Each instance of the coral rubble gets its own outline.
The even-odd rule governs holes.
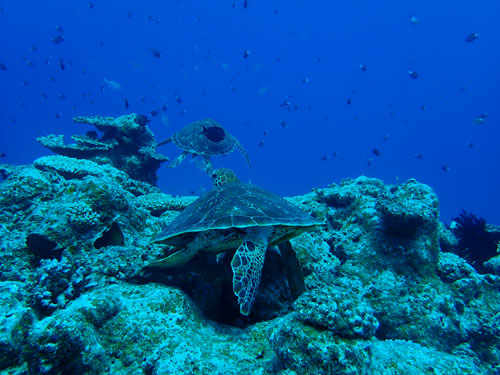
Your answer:
[[[133,125],[131,116],[115,120],[91,119],[106,136],[67,147],[43,140],[61,155],[39,158],[32,165],[18,166],[0,165],[3,180],[0,186],[0,371],[6,374],[162,374],[170,373],[235,374],[496,374],[500,363],[500,277],[491,273],[479,274],[467,261],[449,251],[458,245],[452,233],[439,222],[438,199],[430,188],[413,180],[391,187],[376,179],[361,177],[287,199],[326,223],[323,227],[291,240],[303,270],[305,285],[293,289],[293,277],[285,274],[279,248],[267,252],[262,281],[252,314],[248,318],[241,316],[231,287],[230,254],[199,254],[184,268],[167,272],[152,272],[142,267],[164,256],[169,249],[151,242],[155,235],[195,198],[167,196],[150,184],[156,179],[131,173],[124,153],[120,163],[105,157],[121,128],[110,125],[117,121],[124,127]]]

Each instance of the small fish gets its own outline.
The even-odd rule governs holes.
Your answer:
[[[21,82],[21,86],[29,86],[30,84],[30,82],[26,80],[25,80]]]
[[[155,109],[151,111],[150,114],[151,117],[154,117],[158,115],[158,110]]]
[[[55,29],[56,31],[60,33],[64,33],[64,29],[61,27],[63,26],[57,25],[56,24]]]
[[[475,40],[479,38],[479,33],[473,32],[475,33],[471,33],[465,38],[465,42],[470,43],[474,42]]]
[[[61,93],[61,94],[58,95],[59,98],[63,100],[66,100],[66,96],[65,95]]]
[[[52,42],[57,45],[58,45],[64,41],[65,40],[63,36],[59,34],[52,38]]]
[[[35,45],[32,45],[30,48],[30,49],[32,52],[36,52],[38,49],[39,48]]]
[[[288,126],[286,121],[282,120],[280,124],[283,128],[287,128]]]
[[[464,85],[460,87],[459,91],[462,93],[466,92],[468,90],[468,86],[466,85]]]
[[[0,157],[6,157],[7,156],[5,152],[0,152]]]
[[[372,152],[375,156],[380,156],[380,151],[376,148],[374,148],[371,150]]]
[[[321,161],[325,161],[329,160],[329,155],[322,155],[320,159]]]
[[[139,125],[141,126],[145,126],[151,121],[144,115],[138,114],[140,115],[136,115],[135,119],[134,117],[134,122]]]
[[[6,64],[2,63],[0,63],[0,70],[5,71],[7,70],[7,68]]]
[[[168,106],[169,105],[165,104],[161,106],[163,107],[161,108],[163,112],[167,111],[168,107]]]
[[[125,109],[128,109],[129,107],[129,103],[127,99],[127,98],[124,99]]]
[[[371,166],[373,163],[373,158],[369,158],[371,159],[368,159],[367,164],[367,166]]]
[[[161,116],[161,121],[164,126],[168,126],[169,124],[169,119],[167,115],[163,114]]]
[[[244,57],[245,59],[249,57],[250,53],[250,52],[249,50],[245,50],[243,55],[243,59]]]
[[[450,167],[449,166],[445,164],[446,165],[442,165],[440,169],[445,172],[449,172],[450,171]]]
[[[159,50],[155,48],[151,48],[152,55],[156,58],[161,58],[163,57]]]
[[[47,99],[48,98],[48,94],[44,92],[41,92],[40,94],[42,98],[43,99]]]
[[[264,140],[260,140],[258,143],[259,146],[261,147],[265,145],[265,141]]]
[[[306,84],[310,82],[310,81],[307,77],[303,79],[302,82],[304,84]]]
[[[488,114],[486,112],[481,114],[475,118],[474,118],[473,122],[480,125],[484,123],[487,119],[488,118]]]
[[[128,18],[132,18],[133,15],[132,12],[128,11],[130,12],[127,12],[127,14]]]
[[[244,9],[247,9],[248,4],[248,0],[244,0],[243,5]]]
[[[418,74],[415,70],[409,70],[408,73],[409,77],[413,79],[417,79],[419,75]]]
[[[473,149],[475,145],[471,142],[467,142],[466,145],[467,147],[472,149],[472,147]]]
[[[351,98],[348,98],[347,101],[347,105],[351,105]]]
[[[423,158],[423,154],[419,153],[415,153],[414,156],[416,158],[420,160],[424,159]]]
[[[62,58],[60,56],[59,58],[59,63],[60,69],[64,71],[65,70],[65,66]]]
[[[88,8],[92,9],[93,7],[94,9],[94,5],[95,6],[93,2],[88,2]]]
[[[360,66],[359,64],[359,69],[364,72],[368,69],[367,68],[366,65],[362,64]]]
[[[121,84],[116,81],[110,80],[106,80],[108,79],[104,78],[104,83],[111,89],[117,91],[122,89]]]
[[[60,113],[57,113],[54,115],[55,119],[58,119],[62,117],[62,113],[58,112]]]
[[[56,80],[56,78],[52,76],[50,76],[49,79],[50,82],[55,82]]]
[[[28,59],[25,56],[24,58],[25,62],[28,66],[33,68],[37,66],[36,65],[33,61]]]
[[[414,25],[418,25],[420,21],[419,20],[418,18],[412,15],[410,15],[409,18],[409,22]]]
[[[265,136],[269,135],[270,131],[269,130],[265,130],[263,133],[264,137]]]
[[[291,102],[287,99],[284,100],[284,101],[280,103],[280,107],[287,108],[285,109],[291,110],[291,106],[292,106]]]
[[[181,99],[179,95],[176,95],[175,99],[178,104],[181,104]]]
[[[421,111],[424,111],[428,108],[424,105],[421,105],[420,108]]]

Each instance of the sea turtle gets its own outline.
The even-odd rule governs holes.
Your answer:
[[[236,148],[241,152],[246,161],[249,168],[251,167],[248,155],[238,140],[226,131],[222,126],[212,119],[203,119],[205,120],[196,121],[179,130],[169,138],[157,144],[159,146],[172,142],[184,151],[167,166],[171,168],[177,167],[190,153],[193,157],[202,156],[204,160],[203,168],[207,174],[211,175],[212,171],[212,164],[210,158],[211,155],[226,155],[232,152]]]
[[[181,212],[154,240],[155,243],[166,244],[179,248],[174,253],[147,266],[169,268],[185,264],[199,251],[215,253],[236,249],[231,265],[233,273],[233,290],[238,299],[241,314],[249,316],[259,284],[267,248],[281,243],[322,223],[286,200],[258,186],[239,182],[233,172],[227,169],[221,168],[213,171],[214,189],[206,193]]]

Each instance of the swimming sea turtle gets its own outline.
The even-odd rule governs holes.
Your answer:
[[[288,240],[322,223],[284,199],[260,187],[250,184],[240,183],[232,171],[221,168],[213,172],[215,188],[200,197],[177,216],[161,233],[153,242],[171,245],[179,249],[176,252],[148,266],[169,268],[185,264],[199,251],[216,253],[236,249],[231,265],[233,273],[233,290],[238,299],[241,314],[249,316],[259,284],[267,248]]]
[[[171,168],[177,167],[185,159],[188,154],[192,154],[193,157],[198,156],[202,156],[204,160],[204,170],[209,176],[212,172],[212,164],[210,158],[211,155],[225,155],[230,153],[236,148],[241,152],[249,167],[251,166],[247,153],[237,139],[227,132],[222,126],[212,119],[206,119],[194,122],[181,129],[175,133],[169,138],[157,144],[159,146],[172,142],[184,151],[167,166]]]

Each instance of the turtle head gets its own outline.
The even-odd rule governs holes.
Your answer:
[[[223,168],[218,168],[212,172],[212,179],[214,187],[216,187],[230,183],[239,182],[239,180],[235,173],[231,169]]]

